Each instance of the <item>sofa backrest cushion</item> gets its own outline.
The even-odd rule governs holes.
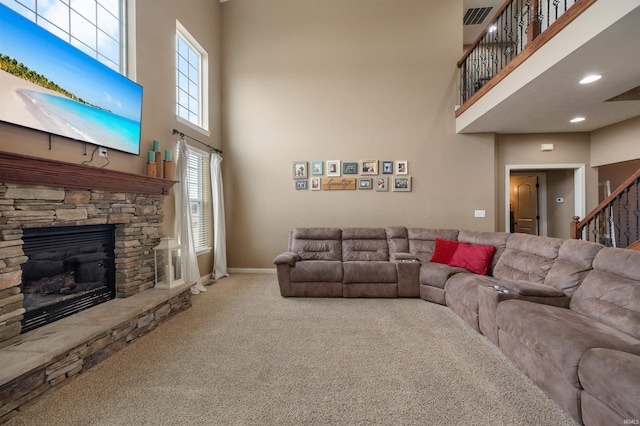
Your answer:
[[[389,251],[386,232],[384,228],[344,228],[342,231],[342,261],[389,261]]]
[[[580,240],[568,239],[563,242],[559,250],[558,256],[553,264],[543,283],[563,292],[567,296],[571,296],[576,290],[591,269],[594,258],[597,254],[604,246],[598,243]]]
[[[457,241],[466,242],[473,245],[490,245],[495,246],[496,250],[493,256],[488,272],[489,276],[493,274],[493,270],[505,249],[507,242],[511,235],[511,234],[503,232],[502,232],[459,230]]]
[[[300,256],[300,260],[317,260],[342,261],[342,243],[341,239],[342,231],[338,228],[294,228],[290,234],[289,250],[296,253]]]
[[[543,283],[557,256],[563,240],[558,238],[545,237],[519,233],[513,233],[507,242],[505,251],[501,256],[493,272],[494,277],[512,280],[523,280],[538,283]]]
[[[386,233],[388,246],[390,255],[393,261],[393,256],[397,253],[409,253],[409,249],[408,236],[407,228],[403,226],[395,226],[391,227],[388,227],[385,229]]]
[[[450,229],[411,228],[407,228],[409,243],[409,252],[414,255],[422,262],[429,262],[433,256],[435,248],[435,242],[436,238],[448,240],[456,240],[458,235],[458,230]]]
[[[597,253],[593,262],[593,269],[589,272],[573,295],[569,308],[588,317],[606,324],[640,339],[640,251],[626,249],[605,247]]]

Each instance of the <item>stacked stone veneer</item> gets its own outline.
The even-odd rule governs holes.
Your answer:
[[[153,247],[160,243],[160,232],[164,215],[163,211],[164,195],[142,194],[18,185],[0,183],[0,349],[20,340],[20,325],[24,312],[21,288],[21,265],[28,260],[23,251],[22,229],[29,228],[105,224],[115,224],[116,297],[127,297],[153,287],[155,275]]]

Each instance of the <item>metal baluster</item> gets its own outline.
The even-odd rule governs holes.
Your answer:
[[[621,212],[621,203],[622,197],[619,193],[616,197],[618,204],[617,212],[618,218],[616,222],[617,232],[617,242],[618,242],[617,246],[620,247],[622,240],[621,233],[622,229]]]
[[[625,217],[626,215],[626,226],[624,234],[625,234],[626,238],[626,243],[625,247],[627,247],[630,243],[630,237],[629,216],[629,212],[630,208],[629,199],[629,192],[628,188],[625,188],[624,192],[626,200],[624,206],[626,212]]]

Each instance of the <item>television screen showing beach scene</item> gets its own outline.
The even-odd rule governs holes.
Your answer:
[[[34,129],[80,141],[139,155],[142,102],[142,87],[0,3],[0,121]]]

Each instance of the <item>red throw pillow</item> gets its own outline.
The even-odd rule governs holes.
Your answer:
[[[459,244],[449,263],[450,266],[465,268],[471,272],[482,275],[487,275],[489,266],[496,249],[494,246],[488,245],[472,245],[465,243]]]
[[[448,264],[456,250],[461,242],[436,238],[435,242],[435,246],[434,253],[430,261],[437,263]]]

